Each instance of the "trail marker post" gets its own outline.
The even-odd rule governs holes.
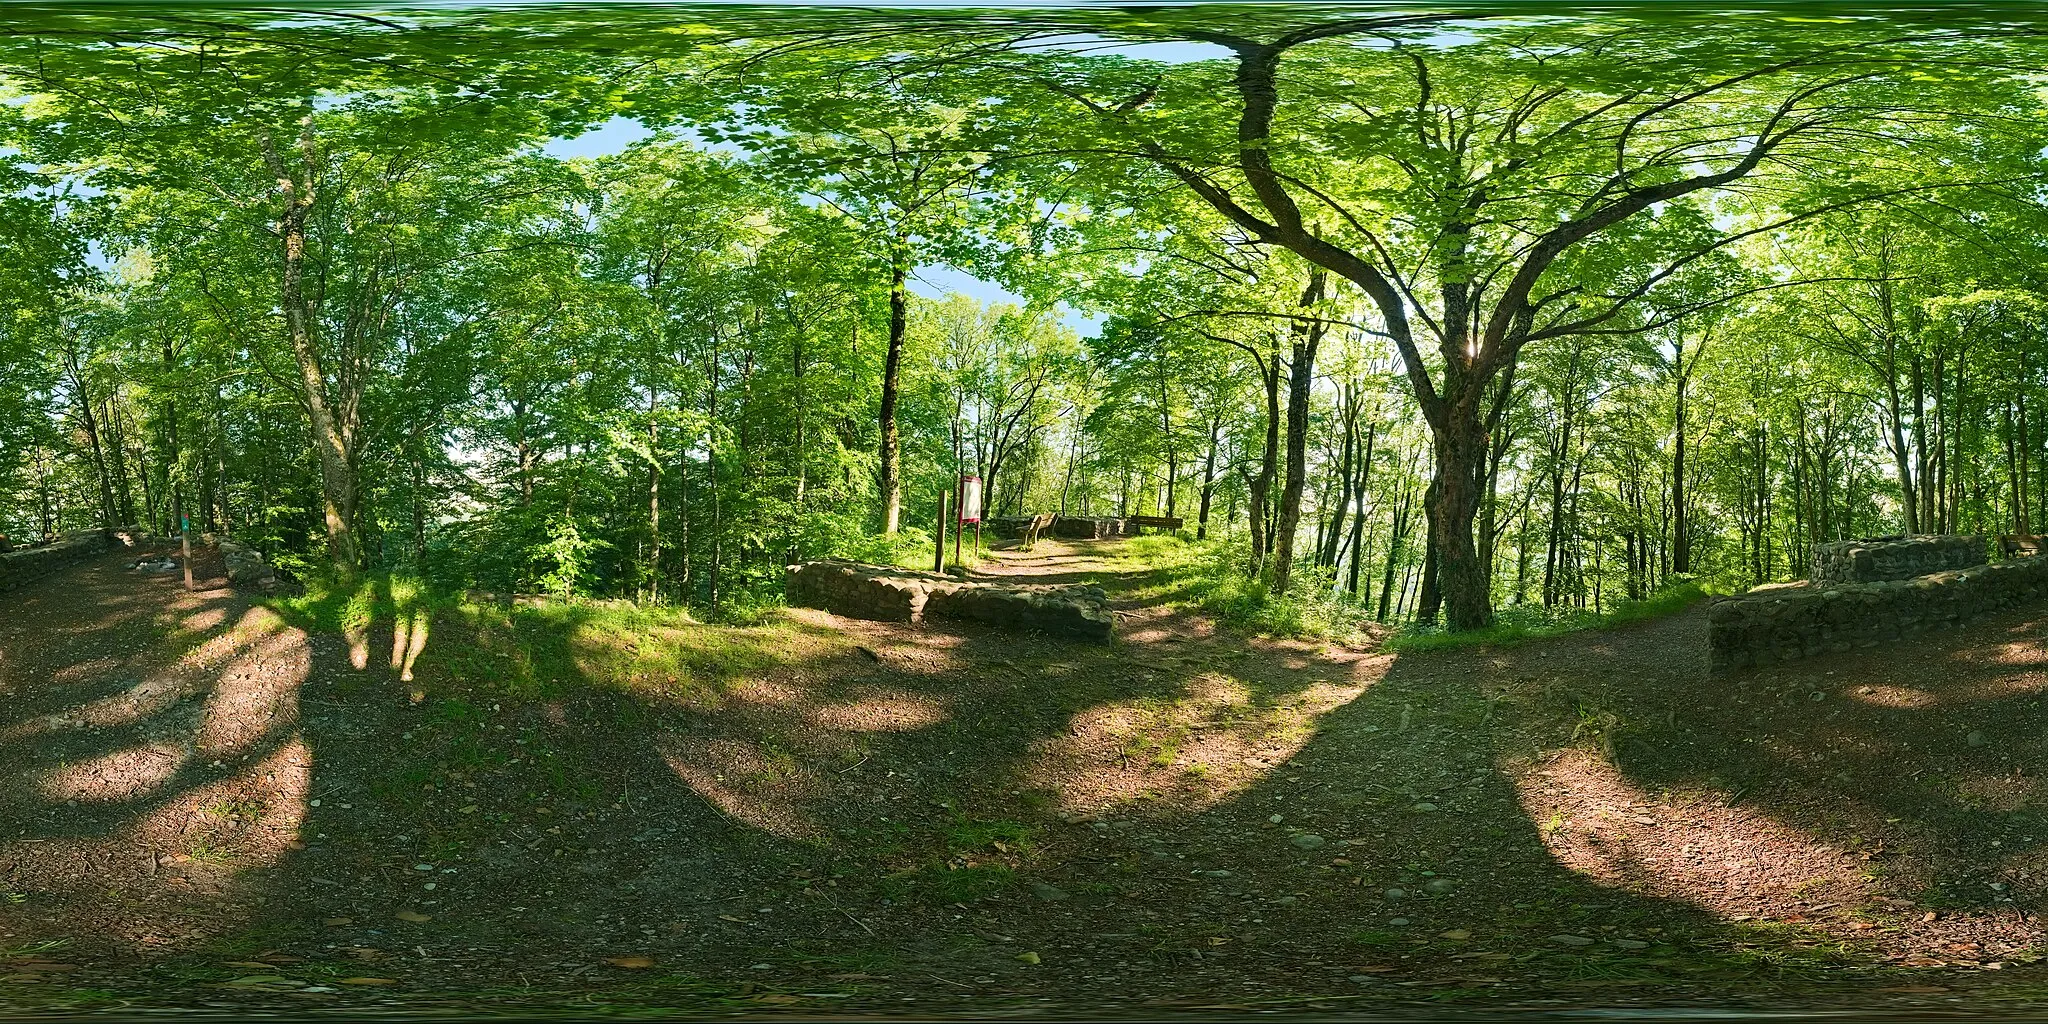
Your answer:
[[[196,590],[192,564],[192,552],[189,517],[180,514],[182,557],[184,584],[186,591]]]
[[[944,557],[947,528],[949,493],[942,490],[938,506],[935,551],[934,572],[943,572],[945,565]]]

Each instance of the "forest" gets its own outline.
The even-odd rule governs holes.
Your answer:
[[[1681,588],[1730,590],[1803,576],[1816,543],[1894,533],[2033,533],[2048,517],[2048,278],[2042,32],[2019,15],[1791,14],[1735,19],[1682,7],[1594,16],[1344,8],[935,11],[912,28],[884,13],[730,8],[558,11],[66,12],[14,4],[0,54],[0,530],[15,542],[114,525],[232,535],[300,578],[404,575],[440,588],[626,599],[742,619],[779,600],[784,565],[821,556],[927,563],[941,500],[961,474],[982,478],[989,513],[1180,516],[1211,600],[1327,621],[1467,629],[1607,611]]]
[[[1081,1020],[1942,1019],[2039,1007],[2048,982],[2048,24],[2039,4],[1643,3],[1007,3],[107,2],[0,3],[0,1018]]]

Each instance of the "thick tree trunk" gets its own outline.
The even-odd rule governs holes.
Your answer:
[[[317,319],[305,289],[306,224],[314,198],[312,183],[312,145],[310,137],[301,138],[306,173],[294,176],[286,167],[267,135],[263,140],[264,155],[284,194],[285,205],[278,222],[281,250],[279,294],[289,340],[300,375],[300,399],[307,411],[311,435],[322,478],[323,506],[330,562],[336,573],[351,577],[360,567],[360,553],[355,532],[358,502],[352,405],[337,410],[331,398],[320,349]]]
[[[1437,573],[1449,627],[1454,630],[1482,629],[1492,624],[1491,597],[1487,574],[1476,549],[1473,530],[1480,500],[1480,475],[1484,469],[1488,434],[1474,407],[1467,415],[1454,405],[1447,429],[1437,432],[1435,447],[1438,487],[1432,519],[1436,527]]]

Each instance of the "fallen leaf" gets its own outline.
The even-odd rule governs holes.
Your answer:
[[[358,986],[380,986],[397,984],[395,979],[371,977],[353,977],[339,980],[336,984]]]
[[[1036,951],[1028,951],[1016,955],[1016,959],[1027,964],[1036,965],[1041,963],[1041,957]]]
[[[644,969],[654,966],[654,962],[651,958],[643,956],[606,957],[603,962],[614,967],[625,969]]]
[[[1439,938],[1454,940],[1466,940],[1471,938],[1471,932],[1463,929],[1455,929],[1442,932],[1438,934]]]
[[[432,915],[427,915],[408,909],[403,909],[394,914],[397,919],[413,923],[423,923],[432,920]]]

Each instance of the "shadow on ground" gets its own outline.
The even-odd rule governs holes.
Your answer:
[[[2016,962],[2035,941],[2030,785],[2040,763],[2039,624],[2015,619],[1965,632],[1936,679],[1892,653],[1708,682],[1697,615],[1512,648],[1390,656],[1218,634],[1203,619],[1135,609],[1110,648],[975,629],[903,629],[798,611],[766,627],[723,627],[561,606],[443,610],[407,681],[380,656],[412,647],[385,619],[355,637],[308,628],[223,590],[190,597],[107,564],[27,592],[5,649],[0,869],[16,999],[106,990],[133,998],[140,970],[155,998],[347,1000],[365,992],[545,1001],[602,991],[624,1004],[865,1005],[1012,1003],[1315,1006],[1430,999],[1727,998],[1807,986],[1883,986],[1878,965],[1963,966]],[[1130,589],[1145,580],[1107,571],[1063,545],[1020,567]]]

